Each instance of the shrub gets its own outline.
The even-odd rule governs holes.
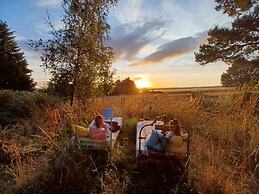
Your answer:
[[[58,99],[54,97],[46,95],[46,94],[38,92],[32,92],[5,90],[0,90],[0,125],[4,126],[15,122],[19,119],[24,118],[31,116],[31,112],[33,108],[47,106],[52,106],[58,102]]]

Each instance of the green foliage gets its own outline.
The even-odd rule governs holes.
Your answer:
[[[32,79],[31,77],[31,73],[32,71],[27,68],[28,65],[24,57],[22,52],[20,50],[15,41],[15,37],[13,35],[14,32],[11,32],[6,23],[7,22],[0,21],[0,89],[24,90],[26,90],[33,91],[35,84]]]
[[[119,80],[114,84],[116,84],[114,90],[112,94],[115,95],[127,95],[138,94],[139,92],[134,82],[134,81],[129,78],[127,78],[121,81]]]
[[[65,72],[60,72],[60,74],[53,75],[53,76],[48,84],[48,86],[46,90],[47,93],[51,95],[57,95],[57,96],[65,98],[71,95],[72,91],[72,84],[67,81],[73,79],[71,78],[72,76],[69,71],[63,71]]]
[[[230,16],[234,16],[242,14],[242,12],[249,10],[254,3],[255,5],[256,0],[234,0],[234,2],[233,4],[233,0],[215,0],[218,5],[217,5],[215,9],[218,11],[223,10],[223,12],[228,14]]]
[[[236,63],[229,67],[226,72],[222,74],[221,78],[221,82],[223,86],[229,86],[234,87],[241,86],[249,84],[249,85],[254,86],[258,84],[259,82],[259,58],[258,60],[250,61],[241,60],[236,62]]]
[[[39,107],[46,106],[50,105],[51,106],[57,103],[58,99],[47,95],[42,93],[36,92],[15,91],[7,90],[0,90],[0,125],[6,125],[17,121],[18,119],[23,118],[29,117],[33,108]]]
[[[219,5],[215,8],[218,10],[222,10],[226,13],[235,18],[232,24],[231,28],[219,27],[217,26],[208,32],[209,37],[208,39],[208,43],[200,46],[199,52],[195,53],[196,61],[202,65],[219,61],[222,61],[226,63],[231,66],[227,73],[222,76],[222,81],[223,85],[228,86],[243,84],[244,83],[248,84],[252,81],[254,84],[254,79],[258,74],[258,63],[259,37],[258,30],[259,22],[258,7],[254,1],[248,0],[244,1],[216,0]],[[228,80],[240,80],[233,83],[226,80]],[[257,72],[255,76],[254,77],[254,72]]]
[[[112,81],[113,71],[111,69],[112,53],[111,48],[107,46],[107,42],[109,39],[109,33],[110,27],[106,20],[110,8],[116,4],[117,0],[107,0],[95,1],[87,0],[83,1],[77,0],[63,0],[63,4],[64,14],[62,18],[63,27],[59,30],[55,30],[48,17],[48,23],[51,28],[52,39],[45,41],[41,40],[31,44],[36,50],[42,50],[42,55],[43,67],[48,70],[52,74],[51,83],[51,87],[55,89],[53,90],[62,96],[71,95],[71,103],[73,102],[74,96],[80,99],[81,98],[93,96],[98,88],[101,92],[106,93],[104,87]]]
[[[259,37],[257,32],[259,24],[259,17],[257,13],[252,13],[236,18],[232,24],[232,29],[226,28],[221,28],[217,26],[209,31],[208,36],[209,34],[208,44],[204,44],[200,46],[199,53],[195,53],[196,61],[203,65],[221,60],[231,65],[234,62],[238,60],[246,60],[250,61],[258,58],[258,54],[257,56],[256,53],[259,49]]]

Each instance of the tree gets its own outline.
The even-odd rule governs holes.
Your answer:
[[[114,90],[112,94],[115,95],[127,95],[138,94],[139,92],[133,80],[132,81],[129,77],[121,81],[119,80],[117,80],[115,84],[116,84]]]
[[[15,41],[15,37],[13,35],[14,32],[10,31],[6,22],[0,21],[0,89],[22,90],[26,90],[30,91],[34,90],[34,88],[36,84],[31,77],[31,73],[32,71],[27,68],[28,65],[23,55],[23,54]]]
[[[96,93],[98,95],[103,95],[107,96],[111,94],[113,89],[115,85],[113,77],[114,73],[115,75],[115,70],[111,71],[107,71],[105,68],[104,71],[101,73],[102,75],[98,81]]]
[[[50,82],[50,84],[55,90],[63,95],[70,93],[71,99],[71,104],[73,104],[74,97],[80,98],[92,96],[95,94],[97,89],[101,87],[100,85],[104,84],[107,77],[109,81],[113,74],[113,70],[111,68],[111,63],[113,55],[111,48],[106,45],[109,38],[110,27],[106,20],[110,8],[116,4],[117,0],[100,0],[96,1],[90,0],[63,0],[63,4],[64,14],[62,19],[63,25],[62,29],[56,30],[53,26],[48,16],[47,22],[51,29],[52,39],[45,41],[41,40],[37,42],[32,43],[32,45],[36,50],[40,50],[42,54],[43,67],[49,71],[52,75]]]
[[[254,3],[255,5],[257,0],[215,0],[215,1],[217,4],[218,5],[214,8],[218,11],[222,10],[224,12],[222,13],[226,13],[230,16],[233,16],[242,15],[242,13],[248,11],[253,5]]]
[[[226,72],[222,74],[221,78],[221,82],[223,86],[227,86],[236,87],[244,85],[248,83],[251,85],[255,85],[258,83],[259,71],[259,60],[252,61],[248,62],[245,60],[244,61],[240,60],[241,61],[237,61],[231,66],[230,66]]]
[[[200,46],[199,52],[195,53],[196,61],[202,65],[218,61],[222,61],[230,65],[230,70],[221,77],[226,80],[228,75],[235,76],[239,76],[238,72],[243,72],[244,74],[250,72],[258,72],[258,65],[254,65],[252,66],[253,70],[249,69],[251,65],[244,65],[247,64],[252,64],[258,62],[259,38],[259,21],[258,12],[259,8],[256,4],[256,1],[250,0],[215,0],[218,4],[215,10],[222,10],[230,16],[235,18],[232,24],[231,28],[221,27],[217,26],[208,32],[209,37],[208,39],[208,43]],[[245,81],[241,81],[240,84],[247,83],[251,80],[249,78]],[[230,73],[235,69],[235,74]],[[240,64],[243,64],[242,69]],[[231,81],[234,78],[229,78]],[[236,63],[238,66],[234,67]],[[257,83],[259,79],[257,76],[257,81]],[[256,82],[253,81],[252,84]],[[225,83],[225,81],[221,81]]]
[[[55,94],[61,97],[66,98],[71,95],[72,91],[72,86],[71,82],[68,82],[68,80],[72,80],[72,76],[70,72],[68,71],[62,71],[64,72],[60,72],[60,74],[55,74],[51,79],[51,80],[48,84],[47,90],[46,88],[47,93],[52,94],[52,95]]]

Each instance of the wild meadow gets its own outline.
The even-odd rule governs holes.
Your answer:
[[[0,135],[0,187],[1,193],[131,193],[231,193],[258,193],[259,186],[259,96],[247,89],[243,89],[235,93],[226,92],[214,95],[204,93],[176,94],[159,94],[123,96],[113,96],[94,99],[89,99],[84,102],[76,102],[73,107],[54,98],[40,94],[24,93],[5,91],[0,94],[1,102],[6,106],[1,109],[1,123],[4,118],[13,118],[8,120],[1,126]],[[173,118],[177,118],[183,126],[189,129],[191,136],[191,148],[188,180],[179,183],[179,177],[173,175],[174,166],[163,163],[156,163],[143,169],[138,169],[135,154],[135,136],[136,122],[142,118],[151,119],[161,114],[166,114]],[[114,108],[115,114],[123,117],[123,128],[113,149],[104,153],[83,153],[75,146],[71,145],[70,139],[73,135],[71,124],[86,126],[94,117],[97,112],[101,113],[104,107]],[[155,165],[160,165],[166,171],[155,171]]]

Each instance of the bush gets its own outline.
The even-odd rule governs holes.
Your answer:
[[[54,97],[46,95],[46,94],[38,92],[32,92],[5,90],[0,90],[0,125],[3,126],[16,122],[18,119],[25,118],[29,117],[33,108],[47,106],[52,106],[58,102],[58,99]]]

